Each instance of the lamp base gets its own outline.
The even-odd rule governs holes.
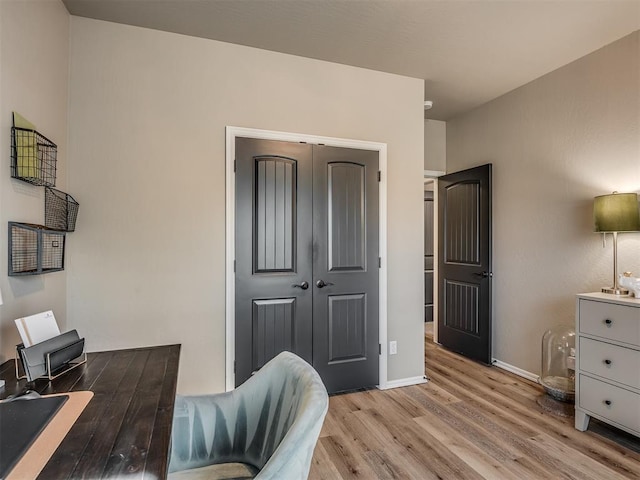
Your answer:
[[[623,295],[628,295],[630,290],[622,288],[615,286],[617,287],[609,287],[603,288],[600,290],[604,293],[622,296]]]

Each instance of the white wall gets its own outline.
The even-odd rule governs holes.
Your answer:
[[[592,212],[593,197],[615,191],[640,193],[640,33],[635,33],[513,91],[467,114],[447,122],[447,170],[451,172],[489,162],[493,163],[494,303],[494,357],[528,371],[540,373],[540,341],[545,330],[555,325],[574,323],[575,293],[596,291],[612,282],[612,245],[610,239],[603,250],[601,236],[593,233]],[[640,233],[619,235],[619,265],[621,271],[630,270],[640,276]]]
[[[389,187],[388,209],[389,339],[398,341],[398,355],[389,358],[389,380],[423,375],[422,296],[422,246],[423,84],[420,80],[152,30],[72,17],[70,89],[70,157],[69,184],[81,203],[82,217],[70,242],[68,311],[70,324],[86,335],[90,351],[169,343],[182,343],[179,391],[185,393],[224,390],[225,194],[224,187],[225,129],[228,125],[375,141],[388,143]]]
[[[429,119],[424,119],[424,170],[442,172],[446,171],[446,122]]]
[[[4,302],[0,309],[0,362],[13,358],[16,344],[20,341],[13,319],[51,309],[63,329],[66,325],[66,271],[27,277],[7,277],[7,221],[44,224],[44,187],[38,187],[10,178],[10,130],[12,123],[12,111],[17,111],[33,123],[48,138],[58,145],[56,188],[66,192],[67,149],[67,116],[69,15],[60,0],[1,0],[0,5],[0,162],[0,267],[0,286]]]

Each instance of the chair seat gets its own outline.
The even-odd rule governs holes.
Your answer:
[[[239,463],[225,463],[171,473],[167,476],[168,480],[247,480],[255,478],[259,470],[250,465]]]

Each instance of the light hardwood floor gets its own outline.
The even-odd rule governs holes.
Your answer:
[[[447,351],[436,345],[427,337],[425,342],[426,354],[426,371],[431,380],[427,384],[384,391],[373,390],[330,397],[329,410],[314,455],[309,479],[317,480],[344,479],[421,479],[570,479],[589,480],[640,479],[640,439],[593,421],[588,432],[579,432],[573,428],[573,418],[558,417],[543,410],[535,400],[544,392],[538,385],[497,368],[484,366]]]

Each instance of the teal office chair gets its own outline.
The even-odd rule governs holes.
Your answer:
[[[294,480],[307,478],[313,453],[328,407],[328,395],[325,387],[316,371],[302,359],[290,352],[282,352],[264,366],[241,386],[230,392],[214,395],[192,396],[177,396],[173,424],[171,452],[168,478],[173,480],[227,478],[244,478]],[[244,464],[240,475],[236,469],[229,470],[222,464]]]

